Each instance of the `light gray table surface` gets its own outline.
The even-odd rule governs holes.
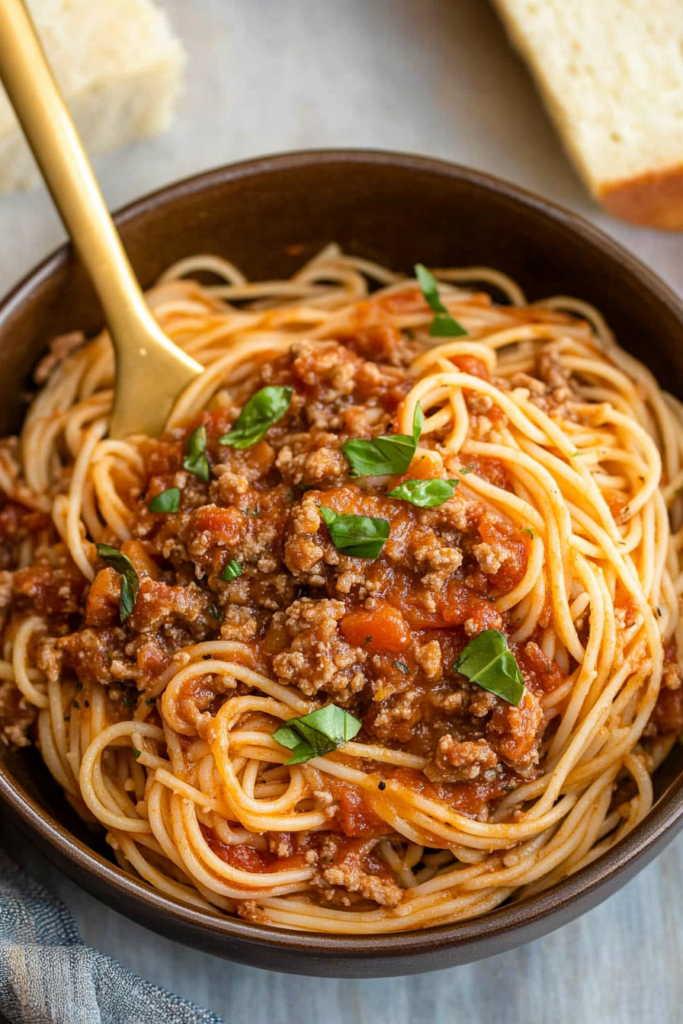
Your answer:
[[[492,172],[572,208],[613,235],[683,293],[683,238],[631,227],[608,218],[590,201],[569,165],[522,65],[516,60],[486,0],[167,0],[165,6],[189,52],[187,87],[172,131],[95,161],[103,189],[112,209],[174,179],[223,163],[287,149],[333,146],[377,147],[433,155]],[[544,939],[484,962],[436,974],[383,981],[339,981],[288,977],[233,965],[154,935],[93,900],[40,859],[27,854],[31,870],[62,896],[78,920],[84,939],[143,975],[241,1024],[294,1024],[323,1021],[330,1024],[414,1024],[421,1021],[517,1024],[666,1024],[683,1021],[682,837],[631,883],[602,906]],[[62,240],[63,232],[45,192],[0,198],[0,289],[1,293]]]

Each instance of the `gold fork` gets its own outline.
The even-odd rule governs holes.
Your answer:
[[[109,436],[121,437],[136,433],[159,435],[177,396],[203,368],[168,339],[151,314],[104,201],[84,148],[50,69],[23,0],[0,0],[0,77],[69,235],[100,299],[114,347],[116,368],[114,399]]]

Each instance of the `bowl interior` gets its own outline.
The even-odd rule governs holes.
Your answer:
[[[433,266],[494,266],[516,279],[532,300],[563,293],[588,300],[601,310],[623,346],[648,364],[666,388],[683,398],[683,309],[669,290],[627,253],[582,221],[512,187],[466,170],[437,162],[389,154],[350,152],[289,155],[219,170],[168,188],[125,209],[117,219],[128,253],[142,284],[148,287],[171,262],[197,252],[213,252],[231,259],[252,278],[287,277],[326,243],[336,240],[347,252],[381,261],[396,270],[409,271],[417,260]],[[68,248],[62,249],[25,280],[0,307],[0,434],[19,429],[32,367],[52,336],[77,328],[91,333],[102,325],[101,311],[89,284]],[[101,857],[110,858],[101,833],[94,833],[73,814],[33,748],[13,753],[0,744],[0,787],[26,830],[45,845],[60,846],[60,863],[69,870],[100,873],[99,895],[125,884],[119,868],[104,866]],[[531,919],[567,907],[583,892],[592,891],[624,869],[628,858],[644,854],[655,830],[646,819],[628,850],[612,853],[559,887],[557,898],[532,899],[515,915]],[[658,834],[683,816],[683,751],[678,746],[656,776]],[[487,955],[505,946],[483,947],[480,940],[505,922],[505,907],[481,921],[439,929],[432,945],[474,943],[476,955]],[[408,949],[404,936],[387,940],[373,938],[329,939],[319,949],[344,950],[347,957],[388,956]],[[253,926],[205,915],[206,928],[224,936],[255,933]],[[203,917],[151,892],[147,902],[181,920]],[[89,858],[79,844],[69,846],[64,830],[101,855]],[[425,932],[409,948],[430,945]],[[257,962],[229,947],[225,955]],[[290,933],[278,932],[284,945],[295,945]],[[148,913],[146,923],[159,925]],[[297,940],[302,949],[310,937]]]

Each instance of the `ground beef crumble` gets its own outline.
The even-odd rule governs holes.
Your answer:
[[[318,889],[325,902],[345,906],[352,905],[353,893],[386,907],[395,907],[402,901],[404,892],[395,882],[384,864],[371,854],[373,841],[356,844],[343,844],[337,836],[327,834],[321,843],[318,862],[319,867],[312,879],[313,886]]]
[[[348,699],[348,694],[357,692],[365,686],[366,679],[361,667],[368,657],[367,650],[349,644],[339,634],[338,624],[347,612],[344,603],[338,600],[301,598],[293,603],[285,613],[275,613],[284,619],[283,626],[290,640],[289,645],[273,658],[272,665],[278,677],[297,686],[305,695],[312,696],[323,690],[333,696],[340,693]]]
[[[27,702],[13,682],[7,680],[0,683],[0,738],[5,745],[15,749],[29,745],[31,741],[28,733],[37,716],[37,708]]]

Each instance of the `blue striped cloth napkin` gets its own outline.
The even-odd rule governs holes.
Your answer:
[[[73,917],[63,903],[24,873],[0,849],[0,1013],[13,1024],[224,1024],[216,1015],[140,978],[113,959],[84,945]]]

